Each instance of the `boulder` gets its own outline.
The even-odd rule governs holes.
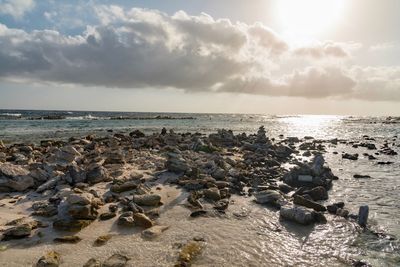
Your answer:
[[[61,176],[55,176],[40,186],[36,189],[36,192],[41,193],[47,190],[52,189],[56,186],[61,179]]]
[[[7,229],[3,234],[2,240],[7,241],[5,240],[18,239],[24,238],[30,236],[33,229],[33,225],[28,223],[26,223],[24,224],[18,225],[14,227]]]
[[[135,226],[144,227],[144,228],[148,228],[152,227],[154,223],[153,223],[151,219],[146,216],[145,214],[141,213],[135,213],[131,216],[133,217]]]
[[[71,194],[67,197],[66,201],[69,205],[73,205],[77,204],[78,205],[88,205],[92,203],[93,198],[94,198],[92,194],[84,192],[84,193],[79,194],[77,193]]]
[[[143,195],[136,195],[133,197],[133,201],[137,204],[143,206],[157,206],[159,205],[161,200],[161,196],[157,194],[145,194]]]
[[[182,157],[180,154],[171,152],[167,154],[167,162],[166,160],[165,167],[166,167],[168,171],[176,173],[184,173],[190,171],[190,168],[186,162]]]
[[[3,191],[8,192],[19,191],[19,192],[27,190],[29,188],[34,186],[34,179],[29,175],[29,171],[25,168],[21,166],[8,163],[0,163],[0,192]]]
[[[254,194],[255,198],[257,203],[262,204],[273,204],[273,205],[277,204],[277,202],[283,199],[282,195],[278,192],[273,190],[264,190]]]
[[[137,188],[138,186],[138,182],[136,181],[127,181],[120,184],[113,184],[110,189],[112,192],[119,193],[132,190]]]
[[[308,191],[305,191],[304,194],[306,194],[310,195],[313,200],[316,201],[323,200],[327,200],[328,198],[328,194],[326,189],[322,186],[317,186]]]
[[[311,224],[315,222],[315,217],[313,211],[304,207],[298,206],[291,206],[287,205],[289,206],[282,206],[280,210],[280,217],[301,224],[306,225]]]
[[[213,201],[217,201],[221,199],[220,191],[216,187],[212,187],[208,189],[203,190],[205,198],[209,199]]]
[[[102,166],[95,166],[95,167],[91,169],[86,172],[86,179],[88,183],[93,184],[99,183],[101,182],[110,181],[111,179],[108,174],[107,169],[106,169]]]
[[[118,219],[118,225],[131,227],[134,226],[135,226],[135,222],[133,218],[133,215],[134,213],[130,211],[122,213]]]
[[[326,207],[320,204],[313,201],[307,199],[299,195],[295,195],[294,198],[293,203],[297,205],[300,205],[305,207],[314,209],[316,211],[326,211]]]
[[[98,213],[96,209],[91,205],[85,205],[73,204],[75,205],[70,205],[68,208],[68,213],[72,218],[82,220],[93,220],[97,218]]]
[[[39,259],[36,265],[36,267],[57,267],[60,265],[61,255],[58,253],[54,251],[51,251],[47,253]]]

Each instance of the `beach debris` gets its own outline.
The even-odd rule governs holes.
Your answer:
[[[369,207],[368,205],[364,205],[359,207],[358,220],[358,224],[363,227],[366,227],[368,219],[369,211]]]

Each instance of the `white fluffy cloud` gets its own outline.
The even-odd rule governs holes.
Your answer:
[[[0,79],[25,81],[48,82],[126,88],[143,88],[148,87],[181,89],[189,92],[198,91],[243,93],[279,96],[296,96],[316,98],[331,97],[352,97],[365,99],[400,100],[399,79],[388,82],[387,75],[398,77],[387,70],[372,70],[354,67],[346,68],[342,62],[337,63],[337,59],[346,60],[356,45],[331,42],[323,42],[301,47],[292,47],[272,30],[259,23],[252,25],[241,23],[233,23],[227,19],[215,19],[206,14],[191,17],[182,10],[171,16],[156,10],[138,9],[125,10],[117,6],[96,6],[95,10],[99,20],[99,25],[87,27],[86,31],[79,35],[69,36],[53,30],[40,30],[29,32],[8,28],[0,23]],[[304,58],[305,64],[301,69],[295,69],[289,73],[281,73],[280,68],[289,62],[293,55]],[[323,65],[313,62],[334,57],[335,62]],[[394,98],[387,97],[391,94],[397,94]]]
[[[33,9],[35,5],[35,4],[34,0],[0,0],[0,14],[4,14],[13,16],[14,18],[19,19],[23,17],[25,13]]]

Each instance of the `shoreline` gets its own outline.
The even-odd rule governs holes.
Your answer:
[[[279,140],[267,138],[265,129],[261,126],[256,134],[248,135],[242,134],[234,135],[232,131],[222,130],[209,136],[186,133],[179,134],[163,129],[161,133],[146,135],[137,129],[129,134],[114,133],[102,138],[90,135],[85,138],[71,138],[67,141],[55,141],[47,140],[38,146],[34,145],[13,144],[5,146],[0,144],[0,189],[5,192],[0,195],[0,214],[7,214],[7,208],[19,206],[7,222],[0,221],[4,236],[11,241],[0,241],[0,248],[4,243],[6,247],[0,254],[7,258],[7,253],[18,253],[18,247],[26,243],[46,243],[48,249],[54,247],[51,238],[62,236],[58,230],[73,230],[71,235],[78,236],[86,231],[87,235],[76,244],[63,244],[62,248],[78,246],[88,238],[97,234],[96,229],[112,232],[111,241],[119,238],[114,235],[132,235],[138,238],[135,244],[146,243],[146,235],[150,235],[152,239],[162,238],[168,232],[175,233],[174,226],[159,224],[164,221],[173,222],[166,214],[177,212],[180,221],[194,222],[211,218],[216,221],[237,216],[231,209],[240,209],[240,204],[248,208],[273,212],[275,217],[268,222],[273,232],[282,232],[282,224],[288,223],[297,231],[334,224],[337,220],[354,228],[353,237],[363,230],[357,224],[357,214],[351,214],[344,203],[330,203],[328,196],[332,186],[338,178],[325,163],[323,155],[327,145],[336,145],[338,140],[323,141],[312,138],[286,138]],[[201,262],[208,247],[213,247],[215,241],[195,236],[193,240],[184,240],[181,245],[171,251],[171,258],[159,264],[163,266],[174,263],[178,266]],[[344,255],[339,257],[338,262],[362,267],[363,260]],[[120,255],[110,259],[102,258],[103,262],[117,260],[133,266],[135,262],[131,255]],[[4,225],[19,215],[28,216],[27,221],[14,221],[14,225]],[[61,266],[72,265],[61,252]],[[240,203],[242,198],[249,200],[251,204]],[[383,233],[376,238],[392,237]],[[58,260],[54,255],[47,255],[51,260]],[[28,248],[34,250],[34,244]],[[349,154],[343,158],[354,156]],[[393,149],[386,152],[394,153]],[[307,161],[299,160],[298,156]]]

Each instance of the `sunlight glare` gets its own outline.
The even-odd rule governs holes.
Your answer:
[[[282,27],[285,34],[304,36],[305,35],[312,36],[332,28],[340,21],[346,4],[345,0],[279,0],[277,4],[277,9],[278,19]]]

